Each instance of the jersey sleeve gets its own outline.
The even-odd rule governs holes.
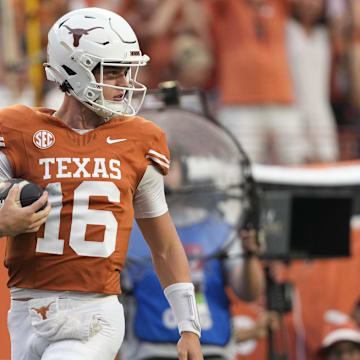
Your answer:
[[[149,165],[155,165],[162,171],[163,175],[167,175],[170,165],[170,155],[166,139],[166,135],[163,131],[159,129],[151,142],[146,154],[146,158]]]
[[[223,265],[224,277],[226,282],[231,288],[235,289],[240,285],[230,282],[235,279],[230,275],[237,269],[242,269],[244,265],[243,249],[242,248],[241,241],[235,232],[234,232],[229,235],[228,241],[224,242],[223,248],[225,256],[222,265]],[[243,271],[239,271],[240,274]]]
[[[162,215],[168,211],[168,209],[165,197],[163,175],[152,165],[148,166],[142,179],[138,186],[135,194],[133,203],[134,207],[135,218],[150,218],[157,217]]]
[[[13,176],[16,176],[21,173],[21,168],[24,161],[24,157],[25,151],[23,141],[23,136],[21,132],[18,128],[14,126],[16,123],[16,117],[13,110],[11,111],[5,108],[0,111],[0,151],[5,155],[9,162],[11,166],[13,172]]]
[[[13,174],[12,167],[8,159],[4,153],[0,150],[0,181],[4,181],[8,179],[13,178]]]

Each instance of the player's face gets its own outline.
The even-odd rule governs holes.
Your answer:
[[[123,87],[128,87],[129,83],[126,76],[129,69],[128,67],[104,67],[103,72],[103,83],[114,86]],[[125,95],[126,91],[122,89],[118,89],[110,87],[103,87],[103,95],[105,100],[116,101],[122,101]],[[100,70],[95,70],[94,75],[97,82],[100,82]]]

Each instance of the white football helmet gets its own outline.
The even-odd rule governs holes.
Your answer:
[[[84,8],[69,12],[60,18],[51,28],[48,35],[48,45],[47,49],[48,61],[44,64],[48,80],[57,82],[63,90],[73,96],[100,116],[107,119],[116,116],[134,116],[140,108],[145,97],[146,87],[136,80],[139,67],[145,65],[150,57],[141,53],[136,35],[128,23],[120,16],[110,11],[97,8]],[[107,66],[128,67],[127,78],[129,85],[125,87],[108,85],[103,83],[103,69]],[[122,101],[110,101],[104,99],[103,90],[106,86],[127,91]],[[96,81],[93,71],[98,64],[100,68],[100,82]],[[138,93],[137,105],[132,104],[134,92]]]

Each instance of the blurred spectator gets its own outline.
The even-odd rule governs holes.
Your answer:
[[[258,317],[255,322],[253,326],[247,328],[237,327],[235,330],[235,341],[239,343],[245,341],[252,339],[262,339],[267,337],[269,327],[273,331],[279,330],[279,315],[275,312],[268,311],[264,311],[259,313]]]
[[[58,17],[64,14],[68,10],[69,0],[63,0],[52,1],[48,0],[39,0],[39,10],[35,13],[38,17],[39,23],[39,32],[31,33],[27,33],[28,20],[34,19],[29,16],[29,4],[21,0],[12,0],[5,3],[2,9],[2,22],[4,26],[2,30],[2,57],[4,74],[2,82],[0,78],[0,107],[8,106],[17,103],[21,103],[30,106],[34,106],[36,102],[35,90],[29,80],[30,65],[37,65],[41,67],[46,55],[44,50],[47,44],[47,34],[49,29]],[[27,41],[30,35],[36,40],[38,35],[40,40],[40,51],[29,57],[29,47]],[[39,89],[44,84],[40,80]]]
[[[360,113],[360,2],[357,0],[348,0],[350,11],[349,10],[350,18],[350,33],[349,56],[350,68],[351,90],[351,101],[355,109],[355,116],[354,123],[355,121],[358,125],[360,121],[359,115]]]
[[[331,97],[334,109],[336,111],[340,103],[344,101],[349,94],[349,86],[348,63],[346,50],[349,42],[347,38],[350,20],[348,0],[326,0],[327,9],[326,11],[329,21],[329,27],[332,46],[332,63],[331,86]],[[339,117],[337,119],[338,124],[344,123],[344,120]]]
[[[206,86],[210,76],[213,64],[213,57],[209,47],[210,37],[205,16],[198,16],[204,12],[202,2],[197,0],[150,0],[135,0],[128,9],[126,17],[139,33],[140,42],[144,48],[144,52],[150,56],[149,68],[141,76],[146,77],[145,81],[149,88],[157,88],[160,82],[168,80],[178,80],[181,86],[186,88]]]
[[[352,310],[351,316],[352,318],[356,323],[359,329],[360,329],[360,298],[355,304]]]
[[[288,2],[284,0],[212,0],[207,2],[214,36],[215,50],[217,61],[216,75],[218,76],[218,83],[221,105],[218,116],[221,123],[227,127],[240,141],[252,160],[257,163],[301,164],[307,161],[308,153],[303,123],[293,102],[292,84],[287,61],[285,34],[285,27],[289,14]]]
[[[263,303],[265,299],[261,299],[256,302],[247,303],[240,300],[230,291],[228,293],[231,303],[232,311],[232,319],[235,344],[235,359],[240,360],[246,359],[249,360],[267,359],[268,340],[269,328],[276,334],[280,328],[280,320],[277,313],[264,310],[264,305]]]
[[[295,93],[295,98],[307,132],[310,148],[309,160],[313,162],[335,162],[338,158],[338,149],[336,123],[330,104],[330,71],[332,52],[328,22],[326,15],[326,0],[292,0],[292,19],[288,21],[286,29],[289,62]]]
[[[27,68],[24,69],[20,69],[12,74],[13,78],[16,82],[16,88],[11,89],[6,80],[2,85],[0,82],[0,107],[4,107],[20,103],[29,106],[35,106],[35,94],[34,90],[30,85],[28,78]],[[7,81],[12,78],[6,77]]]
[[[73,10],[86,7],[94,7],[103,8],[112,11],[116,12],[120,12],[123,8],[123,7],[127,2],[129,0],[70,0],[72,1],[67,0],[65,1],[69,4],[70,10]]]
[[[11,105],[15,103],[23,103],[26,105],[34,105],[34,94],[33,90],[30,86],[28,77],[26,59],[24,62],[24,50],[21,41],[19,41],[19,32],[17,19],[19,15],[15,6],[17,2],[13,1],[4,3],[1,9],[1,21],[4,25],[1,29],[1,42],[0,63],[1,67],[0,72],[0,107],[3,107]]]
[[[346,314],[334,310],[330,310],[325,313],[325,321],[322,342],[319,351],[319,358],[327,360],[360,360],[360,332],[356,325]]]

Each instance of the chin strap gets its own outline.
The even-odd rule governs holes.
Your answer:
[[[195,298],[194,287],[193,283],[175,283],[170,285],[164,289],[164,293],[173,311],[178,324],[179,333],[187,331],[194,333],[200,337],[201,335],[201,328],[199,316]]]

